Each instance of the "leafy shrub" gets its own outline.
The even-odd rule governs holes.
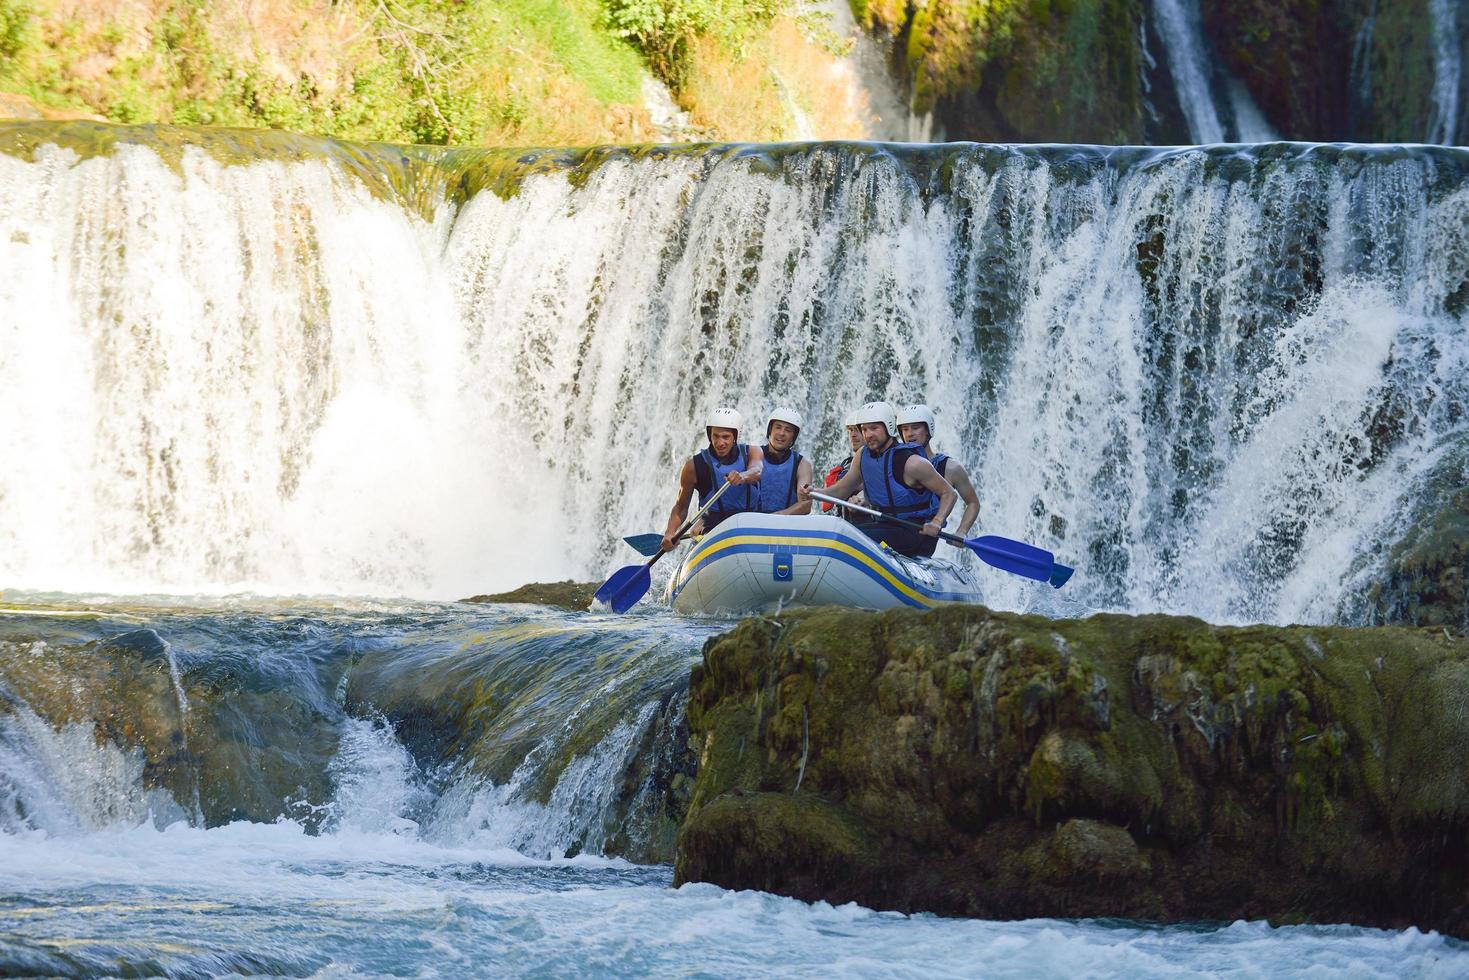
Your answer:
[[[794,9],[794,0],[604,0],[607,24],[614,35],[630,40],[642,50],[653,70],[671,84],[679,86],[687,77],[693,42],[699,37],[712,37],[736,53],[750,37],[769,26],[776,16]]]
[[[34,8],[30,0],[0,0],[0,74],[4,74],[5,63],[20,53],[28,44],[31,38],[34,15]]]

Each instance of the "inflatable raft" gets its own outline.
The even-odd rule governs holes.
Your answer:
[[[981,595],[969,570],[944,557],[945,552],[962,553],[941,543],[934,559],[907,558],[876,542],[843,518],[823,515],[794,516],[746,513],[733,516],[696,541],[668,585],[667,599],[674,610],[683,614],[749,614],[798,605],[836,604],[869,609],[884,609],[899,606],[929,607],[943,602],[978,602]]]

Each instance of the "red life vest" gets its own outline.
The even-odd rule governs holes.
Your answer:
[[[841,477],[845,476],[850,466],[850,458],[841,463],[831,468],[826,475],[824,483],[825,487],[830,487],[836,483]],[[821,505],[824,512],[830,512],[834,505],[830,503],[823,502]]]

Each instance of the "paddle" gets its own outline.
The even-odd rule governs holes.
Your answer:
[[[645,557],[651,557],[661,552],[662,535],[655,532],[650,532],[623,537],[624,541]]]
[[[1055,588],[1063,586],[1073,574],[1074,569],[1056,562],[1052,553],[1028,544],[994,535],[988,535],[967,539],[955,534],[940,531],[939,538],[968,547],[985,562],[1000,569],[1034,580],[1047,582]],[[885,514],[878,510],[839,499],[813,490],[809,493],[812,498],[836,504],[874,516],[880,519],[921,531],[921,524]]]
[[[605,604],[619,614],[625,612],[637,603],[646,593],[651,584],[651,567],[667,552],[661,551],[661,537],[659,537],[660,549],[646,563],[622,567],[613,573],[594,595],[595,600]],[[708,512],[719,498],[732,484],[724,483],[699,510],[680,527],[674,536],[675,543]]]

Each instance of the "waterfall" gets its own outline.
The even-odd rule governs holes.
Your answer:
[[[838,457],[842,412],[874,396],[937,406],[937,445],[965,461],[983,501],[978,529],[1036,542],[1078,566],[1074,595],[1094,608],[1191,613],[1218,620],[1340,621],[1465,439],[1466,296],[1469,292],[1469,154],[1457,150],[1288,146],[1162,151],[1065,147],[707,147],[678,152],[527,153],[517,161],[444,151],[435,205],[403,204],[360,175],[399,165],[323,142],[319,153],[226,164],[190,149],[174,165],[142,145],[86,159],[55,147],[0,162],[0,329],[0,545],[0,582],[38,588],[456,596],[551,577],[597,578],[623,559],[619,535],[662,528],[681,461],[700,445],[706,413],[724,403],[745,411],[757,440],[765,411],[790,402],[810,420],[799,445],[824,468]],[[986,600],[1013,609],[1031,602],[1019,582],[994,576]]]
[[[315,600],[282,605],[213,600],[157,607],[103,603],[89,621],[57,619],[46,609],[13,609],[0,625],[0,834],[62,836],[185,823],[200,830],[243,820],[262,824],[288,820],[315,834],[388,836],[450,848],[467,846],[547,858],[586,853],[668,861],[692,758],[687,756],[684,710],[690,668],[705,638],[724,627],[670,616],[596,620],[534,608],[352,603],[348,610]],[[117,633],[120,611],[159,627]],[[177,697],[190,705],[187,717],[163,710]]]
[[[114,826],[134,826],[151,822],[160,827],[186,818],[185,812],[165,790],[146,787],[142,778],[145,762],[142,752],[108,743],[98,744],[91,724],[73,723],[55,729],[23,703],[0,717],[0,834],[43,833],[50,836],[78,834]]]
[[[840,63],[850,85],[861,94],[855,101],[865,103],[871,122],[868,138],[884,141],[907,142],[928,142],[935,138],[932,112],[919,116],[912,112],[910,100],[889,66],[884,46],[857,25],[848,0],[824,0],[815,8],[829,20],[831,30],[838,38],[850,44],[850,50]]]
[[[1232,141],[1248,143],[1266,142],[1278,138],[1242,83],[1226,75],[1214,63],[1203,34],[1197,0],[1153,0],[1154,19],[1165,46],[1165,55],[1192,142],[1203,145]],[[1215,74],[1223,75],[1220,87],[1224,91],[1223,114],[1215,92]]]
[[[1461,60],[1461,38],[1458,20],[1460,0],[1429,0],[1429,10],[1432,32],[1434,78],[1433,93],[1434,109],[1426,142],[1452,145],[1456,143],[1463,83]]]
[[[1189,5],[1186,0],[1154,0],[1154,16],[1165,45],[1165,54],[1193,142],[1197,144],[1211,144],[1224,142],[1224,130],[1213,99],[1210,74],[1211,64],[1205,48],[1196,6]]]

